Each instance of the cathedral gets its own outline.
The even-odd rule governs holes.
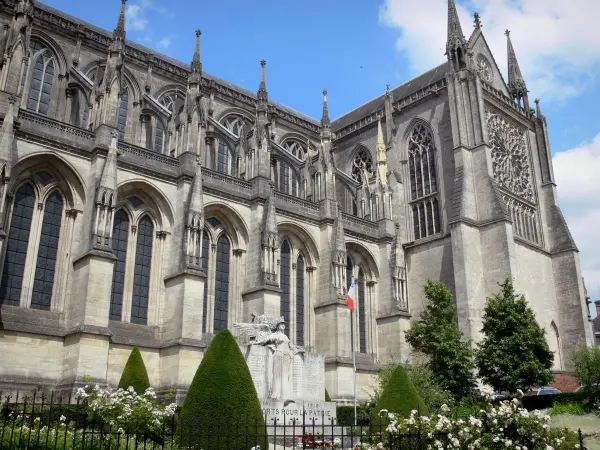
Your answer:
[[[356,360],[359,398],[365,398],[381,363],[411,360],[404,333],[425,307],[423,288],[428,279],[443,281],[455,295],[459,325],[466,339],[480,340],[485,299],[499,291],[498,283],[511,276],[517,291],[525,295],[555,355],[554,371],[569,371],[571,350],[593,341],[577,248],[558,204],[546,121],[537,98],[533,106],[507,31],[508,77],[505,81],[486,42],[477,14],[472,34],[465,38],[453,0],[448,0],[446,62],[380,96],[332,121],[328,113],[327,90],[323,91],[322,118],[314,119],[269,98],[266,61],[256,68],[258,91],[250,92],[203,71],[200,32],[195,31],[195,45],[189,66],[126,39],[125,0],[112,33],[33,0],[0,1],[0,118],[0,389],[21,391],[41,387],[68,393],[89,378],[98,384],[116,386],[133,346],[141,350],[152,386],[159,392],[174,390],[181,401],[214,334],[258,314],[283,316],[291,342],[325,356],[325,385],[333,399],[342,402],[353,399],[353,355]],[[355,286],[354,341],[346,293],[353,280]]]

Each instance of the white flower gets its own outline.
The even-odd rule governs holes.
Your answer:
[[[64,422],[66,419],[67,418],[63,415],[61,415],[59,419],[61,421],[59,422]]]

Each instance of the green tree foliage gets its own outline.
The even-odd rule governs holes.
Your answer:
[[[548,346],[545,336],[545,331],[536,324],[534,312],[530,309],[524,296],[515,293],[511,280],[507,278],[501,285],[500,293],[488,299],[483,318],[483,339],[479,344],[476,356],[476,362],[481,379],[499,392],[506,391],[514,394],[519,389],[525,391],[537,386],[543,386],[553,381],[552,368],[554,356]]]
[[[143,394],[150,385],[148,374],[141,354],[138,348],[134,347],[129,357],[120,380],[118,387],[127,390],[131,385],[135,390],[137,394]]]
[[[463,336],[456,323],[456,310],[453,298],[447,287],[442,283],[429,280],[424,289],[428,304],[420,316],[420,320],[412,325],[411,329],[406,332],[406,339],[413,349],[426,355],[429,359],[427,365],[439,385],[445,390],[449,391],[455,400],[459,400],[472,394],[475,386],[474,377],[472,371],[474,367],[473,352],[470,341],[463,341]]]
[[[248,443],[248,448],[258,444],[262,450],[268,448],[267,435],[261,405],[246,362],[237,343],[229,330],[222,330],[213,340],[199,366],[187,394],[179,416],[179,427],[185,448],[190,446],[206,450],[220,450],[226,442],[233,448],[240,448]],[[198,432],[201,426],[202,434]]]
[[[428,415],[428,409],[415,388],[405,368],[401,365],[397,365],[386,384],[372,413],[371,425],[376,428],[381,424],[387,423],[387,418],[380,415],[380,410],[386,410],[394,413],[401,417],[408,417],[412,410],[417,410],[422,415]]]
[[[574,368],[574,373],[577,378],[580,385],[584,387],[584,391],[589,404],[593,404],[600,399],[600,347],[596,346],[589,347],[585,346],[581,346],[574,351],[572,357],[572,361]]]

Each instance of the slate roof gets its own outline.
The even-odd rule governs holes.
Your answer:
[[[397,87],[392,90],[394,101],[398,100],[426,87],[428,85],[444,78],[445,73],[449,71],[449,63],[446,62]],[[385,98],[385,93],[380,96],[355,109],[333,121],[331,125],[333,131],[336,131],[380,109],[384,108]]]

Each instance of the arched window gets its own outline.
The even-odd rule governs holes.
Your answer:
[[[229,147],[224,141],[220,140],[218,142],[217,166],[216,169],[220,172],[224,173],[229,174]]]
[[[202,268],[208,277],[209,263],[209,252],[210,244],[208,236],[204,230],[203,234],[202,251]],[[209,281],[207,276],[204,283],[203,306],[202,333],[206,333],[208,304],[208,288]]]
[[[291,249],[286,239],[281,246],[280,261],[280,286],[281,290],[280,313],[286,323],[289,327],[290,321],[290,300],[291,268]]]
[[[440,232],[440,223],[439,208],[437,196],[437,184],[435,160],[435,149],[431,133],[424,125],[419,123],[413,129],[409,137],[408,146],[410,179],[411,183],[411,205],[413,213],[413,226],[415,239],[421,239]]]
[[[164,131],[164,127],[162,121],[157,118],[153,118],[156,124],[155,128],[154,147],[154,151],[158,153],[162,153],[163,151]]]
[[[114,221],[112,239],[112,248],[116,258],[113,268],[113,274],[111,292],[110,311],[109,316],[110,320],[115,320],[120,321],[122,318],[122,311],[126,263],[127,250],[130,224],[128,215],[121,209],[115,214]]]
[[[288,140],[283,143],[282,147],[297,158],[303,161],[306,157],[307,151],[306,146],[299,142],[294,140]]]
[[[235,115],[231,115],[226,117],[222,120],[222,124],[233,134],[239,138],[242,127],[244,123],[244,119],[242,117]]]
[[[366,305],[365,284],[365,280],[363,271],[359,270],[357,287],[358,301],[357,307],[358,317],[358,327],[359,331],[358,336],[359,349],[360,353],[367,353],[366,344]]]
[[[299,255],[297,260],[296,269],[296,345],[303,346],[305,338],[305,317],[304,310],[305,306],[304,299],[304,260],[301,254]]]
[[[136,250],[134,276],[131,316],[131,322],[142,324],[146,324],[148,315],[148,305],[150,286],[150,276],[152,255],[154,238],[154,226],[150,218],[146,215],[140,221],[137,230]]]
[[[26,183],[21,186],[16,193],[8,236],[6,255],[4,263],[2,279],[0,286],[0,300],[9,305],[19,306],[20,302],[23,278],[25,267],[27,252],[35,201],[35,192],[33,188],[30,184]]]
[[[230,246],[229,241],[224,233],[219,238],[217,244],[216,264],[215,285],[215,300],[214,313],[213,330],[215,334],[221,330],[227,328],[228,324],[229,287],[229,278]]]
[[[119,139],[124,141],[126,127],[128,107],[129,105],[129,88],[126,86],[121,95],[118,113],[117,129],[119,134]]]
[[[54,76],[55,66],[55,59],[52,53],[47,49],[45,45],[37,41],[31,41],[30,49],[34,66],[31,76],[27,101],[27,109],[42,114],[47,115],[51,100],[51,93]]]
[[[365,148],[360,148],[356,154],[352,162],[351,177],[359,183],[362,183],[363,178],[365,169],[369,174],[373,174],[373,167],[372,158],[369,152]]]
[[[54,278],[64,205],[63,200],[58,191],[54,191],[48,198],[45,204],[37,258],[35,274],[31,302],[31,308],[50,310],[54,282]]]
[[[177,91],[169,91],[161,96],[160,100],[160,104],[164,106],[168,111],[173,112],[178,103],[178,98],[182,104],[183,98],[181,92]]]
[[[293,168],[286,162],[282,160],[274,160],[274,164],[272,174],[272,180],[277,191],[297,197],[299,195],[298,182],[298,177],[294,168]]]

